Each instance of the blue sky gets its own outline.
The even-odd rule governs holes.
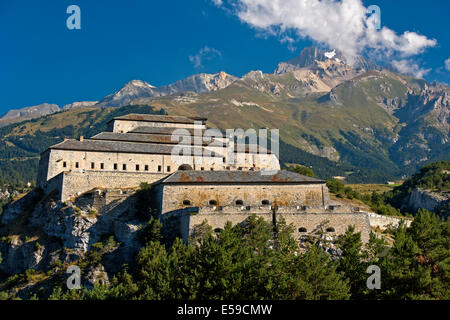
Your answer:
[[[220,0],[164,1],[132,0],[122,1],[100,0],[27,0],[4,1],[0,2],[0,39],[2,46],[0,53],[0,115],[10,109],[24,107],[46,102],[62,105],[76,101],[98,100],[118,89],[131,79],[140,79],[157,86],[165,85],[193,74],[202,72],[213,73],[223,70],[239,77],[251,70],[273,71],[278,62],[287,60],[297,55],[301,48],[316,43],[311,38],[328,36],[323,34],[299,36],[295,29],[273,35],[268,28],[257,28],[261,21],[260,12],[250,13],[245,19],[236,12],[236,7],[228,6]],[[406,57],[395,57],[428,72],[424,79],[450,83],[450,73],[445,67],[445,60],[450,58],[450,41],[448,22],[450,10],[450,0],[374,0],[363,2],[364,6],[377,5],[381,8],[381,24],[401,35],[407,30],[425,36],[430,41],[435,39],[436,43],[416,54]],[[66,27],[67,7],[74,4],[81,8],[81,30],[70,30]],[[289,0],[287,4],[296,2]]]

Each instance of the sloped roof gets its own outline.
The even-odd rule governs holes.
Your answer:
[[[156,144],[114,141],[96,140],[86,139],[82,141],[71,139],[69,139],[50,147],[48,149],[82,151],[99,152],[129,153],[152,154],[163,154],[168,155],[172,154],[172,150],[177,146],[175,145]],[[184,149],[192,154],[204,154],[205,149],[203,148],[187,146],[183,146]],[[221,157],[221,155],[217,155],[213,152],[210,152],[212,156]],[[188,153],[183,155],[189,155]]]
[[[323,184],[325,181],[318,179],[283,170],[271,175],[267,175],[260,171],[177,171],[161,181],[162,184]]]
[[[144,122],[158,122],[173,123],[192,124],[196,121],[200,121],[204,122],[208,119],[204,118],[196,117],[174,116],[163,115],[145,114],[128,114],[122,116],[116,117],[109,121],[108,123],[115,120],[143,121]]]
[[[167,144],[173,145],[176,144],[181,144],[188,145],[188,143],[185,143],[184,139],[178,139],[172,140],[172,135],[150,134],[128,133],[102,132],[90,138],[90,140],[98,140],[132,142],[146,143]],[[213,142],[208,139],[198,137],[194,137],[189,144],[193,143],[197,143],[200,145],[207,146]],[[218,143],[218,141],[215,141],[216,146],[226,146],[222,143]]]

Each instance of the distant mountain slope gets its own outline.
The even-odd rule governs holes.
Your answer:
[[[411,78],[379,67],[366,71],[371,65],[370,61],[360,59],[360,66],[350,65],[340,60],[339,52],[325,52],[309,47],[290,63],[296,68],[278,73],[265,74],[260,71],[251,71],[239,79],[223,73],[212,75],[196,75],[168,86],[156,88],[142,81],[132,81],[117,92],[105,98],[92,108],[79,108],[6,127],[0,130],[0,158],[28,161],[29,157],[36,157],[42,148],[66,138],[81,135],[89,136],[99,132],[106,117],[118,112],[122,114],[133,112],[164,112],[175,115],[203,116],[209,119],[209,125],[223,129],[248,128],[279,128],[281,137],[280,160],[284,163],[298,163],[310,166],[324,179],[334,175],[345,176],[352,182],[383,182],[411,174],[424,164],[434,161],[450,159],[450,143],[449,136],[450,124],[449,87]],[[99,108],[117,105],[118,109]]]
[[[9,111],[0,118],[0,127],[8,124],[25,120],[36,118],[45,115],[60,111],[59,105],[54,104],[43,103],[41,104],[29,107],[26,107],[18,109],[14,109]]]
[[[186,92],[205,93],[222,89],[226,87],[238,79],[239,78],[226,74],[224,71],[216,74],[197,74],[163,87],[155,87],[141,80],[133,80],[128,83],[118,91],[102,99],[96,106],[99,107],[120,107],[128,104],[133,100],[141,98],[154,97],[159,97],[177,93]]]

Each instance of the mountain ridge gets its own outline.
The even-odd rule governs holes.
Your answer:
[[[305,66],[281,73],[264,73],[260,71],[250,71],[240,79],[223,73],[199,77],[194,76],[185,82],[181,81],[175,86],[155,92],[156,88],[143,81],[133,81],[107,99],[87,108],[82,107],[75,113],[81,116],[62,127],[61,122],[51,122],[52,116],[37,119],[32,123],[8,127],[0,141],[5,155],[11,152],[28,155],[30,149],[23,146],[29,135],[38,132],[47,136],[39,122],[61,139],[76,134],[87,136],[93,129],[87,130],[88,118],[103,112],[110,102],[117,103],[117,112],[123,113],[132,112],[138,113],[150,107],[156,111],[176,115],[199,116],[208,118],[210,125],[224,130],[230,128],[279,128],[284,152],[281,156],[283,163],[297,163],[314,167],[327,177],[331,174],[346,176],[353,182],[382,182],[399,178],[412,172],[427,162],[450,159],[449,126],[450,121],[449,106],[450,87],[439,84],[432,84],[382,68],[367,71],[356,69],[340,60],[337,52],[324,52],[308,49],[302,59]],[[321,59],[312,59],[320,54]],[[191,84],[200,81],[197,87]],[[140,87],[145,94],[140,94]]]

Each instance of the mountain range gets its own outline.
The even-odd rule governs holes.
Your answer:
[[[49,111],[42,107],[44,117],[22,122],[33,117],[42,116],[37,113],[22,116],[20,112],[10,113],[0,119],[0,123],[23,122],[2,128],[0,134],[0,143],[19,154],[34,154],[23,146],[23,140],[38,130],[42,134],[62,129],[61,122],[54,121],[63,112],[67,117],[72,116],[79,120],[67,125],[76,129],[66,131],[69,136],[83,133],[99,121],[86,118],[106,116],[114,113],[144,110],[150,106],[153,112],[164,112],[170,114],[208,117],[210,125],[224,130],[230,128],[279,128],[281,141],[280,160],[285,164],[298,163],[309,166],[324,177],[332,175],[345,175],[350,182],[373,182],[399,178],[412,172],[425,163],[450,158],[449,136],[450,124],[450,88],[445,85],[432,83],[394,72],[389,68],[382,67],[361,56],[349,62],[336,50],[326,51],[311,47],[303,50],[298,57],[278,64],[273,73],[266,74],[260,71],[252,71],[240,78],[222,72],[214,74],[197,74],[169,85],[157,88],[141,80],[132,80],[116,92],[96,102],[76,103]],[[15,143],[20,136],[22,143]]]

